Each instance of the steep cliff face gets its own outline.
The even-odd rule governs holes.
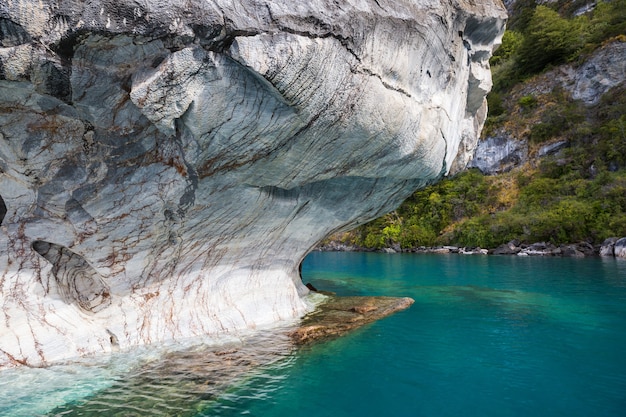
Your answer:
[[[585,111],[594,110],[605,94],[625,87],[626,61],[621,57],[626,56],[626,42],[619,38],[609,41],[576,64],[565,64],[533,77],[513,88],[507,95],[505,102],[510,119],[477,144],[474,157],[467,167],[475,167],[490,175],[508,171],[516,167],[523,166],[528,160],[529,153],[536,164],[538,159],[553,154],[570,145],[570,141],[565,132],[560,132],[546,144],[535,145],[536,151],[529,152],[532,126],[541,122],[543,112],[550,109],[550,105],[546,105],[546,97],[560,90],[564,92]],[[543,103],[524,108],[520,103],[526,97]],[[595,115],[588,115],[589,120],[598,117]]]
[[[0,366],[45,364],[62,359],[147,343],[252,329],[299,317],[313,307],[296,269],[308,250],[330,233],[359,224],[395,207],[415,189],[467,164],[487,112],[484,98],[491,85],[488,60],[502,33],[505,16],[501,3],[406,1],[282,1],[96,0],[92,1],[12,0],[0,4],[0,316]]]

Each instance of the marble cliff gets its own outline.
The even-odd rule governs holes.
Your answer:
[[[0,12],[0,367],[19,365],[38,366],[73,357],[142,344],[261,328],[301,316],[315,306],[298,275],[298,265],[309,250],[329,233],[354,226],[389,211],[415,190],[465,166],[471,155],[486,114],[485,96],[491,85],[488,58],[502,35],[505,13],[500,1],[446,0],[313,0],[305,2],[282,0],[2,0]]]

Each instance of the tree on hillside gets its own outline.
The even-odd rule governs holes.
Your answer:
[[[565,62],[578,50],[582,47],[582,40],[580,27],[575,20],[568,20],[561,17],[556,11],[544,6],[537,6],[528,25],[523,42],[520,48],[518,58],[518,70],[525,74],[531,74],[539,72],[549,65],[557,65]]]

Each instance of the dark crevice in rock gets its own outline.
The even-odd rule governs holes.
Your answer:
[[[189,208],[193,206],[196,200],[196,191],[198,188],[198,174],[192,169],[190,165],[186,163],[187,167],[188,177],[187,175],[188,181],[187,187],[185,187],[185,191],[181,197],[178,203],[178,215],[183,217]]]
[[[176,134],[176,140],[175,145],[185,168],[184,171],[186,174],[188,184],[187,185],[184,192],[179,201],[179,208],[178,213],[181,218],[183,217],[188,209],[195,204],[196,191],[198,187],[199,177],[195,169],[185,158],[184,149],[181,136],[184,128],[184,124],[182,121],[189,109],[180,118],[175,120]]]
[[[368,69],[364,68],[363,67],[362,72],[368,75],[379,79],[384,87],[390,90],[395,91],[404,95],[410,98],[411,94],[406,91],[405,90],[391,85],[385,81],[383,80],[382,76],[371,71]],[[428,70],[427,73],[430,77],[430,73]]]
[[[235,36],[242,36],[240,35],[236,35],[224,36],[225,29],[223,25],[213,25],[191,24],[191,28],[195,36],[195,41],[200,45],[208,50],[216,52],[221,52],[229,48],[233,41]]]
[[[49,95],[59,99],[71,105],[71,93],[70,70],[69,66],[65,68],[57,66],[51,62],[45,62],[40,68],[43,80],[37,87],[37,90],[41,93]]]
[[[331,37],[339,41],[344,48],[360,63],[361,59],[351,46],[351,39],[332,32],[333,30],[332,26],[328,23],[323,21],[315,16],[308,16],[301,22],[301,25],[312,25],[315,31],[298,30],[280,23],[272,16],[271,8],[267,5],[268,14],[271,21],[277,26],[280,31],[300,36],[307,37],[311,39],[326,38]]]
[[[165,59],[167,57],[163,56],[158,56],[154,58],[150,66],[153,68],[157,68]],[[131,79],[131,84],[132,84],[132,80]],[[132,89],[132,85],[131,86]],[[132,76],[131,77],[132,79]]]
[[[351,46],[351,40],[338,34],[331,32],[330,29],[323,25],[322,29],[328,29],[328,31],[324,31],[320,33],[316,33],[307,31],[298,30],[285,26],[280,25],[279,29],[284,32],[312,39],[320,39],[333,38],[340,42],[340,43],[360,64],[361,59]]]
[[[219,37],[222,31],[223,26],[217,25],[213,26],[209,25],[195,24],[191,24],[192,31],[193,31],[195,36],[198,38],[200,42],[212,42]]]
[[[4,18],[0,18],[0,47],[9,47],[16,46],[30,42],[31,38],[27,31],[23,27],[16,23],[8,19]]]
[[[469,66],[471,63],[472,56],[471,51],[471,46],[469,42],[467,40],[463,39],[463,44],[465,48],[468,52],[467,59],[467,65]]]
[[[255,36],[260,34],[261,32],[256,31],[238,30],[233,31],[229,32],[224,36],[220,38],[206,44],[206,49],[213,52],[220,53],[224,53],[229,50],[233,43],[237,37],[250,37]]]
[[[374,1],[379,8],[384,11],[386,11],[386,9],[385,8],[381,6],[380,2],[378,0],[374,0]]]
[[[111,305],[111,297],[109,288],[100,275],[87,262],[82,256],[63,246],[45,241],[37,240],[32,243],[32,249],[52,264],[52,271],[57,283],[59,294],[66,303],[75,304],[85,312],[96,313]]]
[[[273,200],[297,200],[300,194],[300,189],[298,188],[287,189],[274,186],[263,186],[258,189],[264,193]]]
[[[0,195],[0,225],[2,225],[2,223],[5,217],[7,212],[7,208],[3,198]]]
[[[62,38],[56,45],[52,46],[52,50],[57,53],[59,57],[68,62],[71,62],[76,48],[86,37],[97,32],[82,30],[78,30],[69,33]]]
[[[328,23],[324,22],[313,16],[309,16],[304,22],[313,24],[316,29],[320,29],[320,32],[316,32],[297,30],[291,27],[279,24],[275,22],[281,32],[287,33],[312,39],[321,39],[332,38],[338,41],[355,59],[359,64],[363,63],[360,57],[353,49],[351,39],[332,32],[332,28]],[[222,38],[213,42],[207,42],[208,46],[204,45],[206,49],[213,52],[230,54],[228,51],[237,37],[247,37],[256,36],[265,32],[243,30],[231,30]],[[370,76],[378,78],[386,89],[398,92],[408,97],[412,97],[410,93],[403,89],[393,86],[384,80],[382,76],[366,68],[363,68],[359,70]],[[200,35],[204,32],[197,32]],[[269,13],[272,20],[271,12]]]
[[[109,335],[110,342],[113,349],[115,350],[119,349],[119,340],[117,336],[112,332],[108,329],[106,329],[106,331]]]
[[[445,145],[444,155],[442,164],[442,168],[439,174],[439,177],[443,177],[447,171],[447,164],[446,160],[448,153],[448,142],[444,132],[440,128],[440,133]]]
[[[132,90],[132,74],[128,74],[120,80],[120,87],[121,89],[129,94]],[[158,66],[158,63],[157,65],[152,68],[155,68]],[[159,63],[163,61],[161,59],[161,61]]]
[[[332,38],[336,40],[344,47],[346,51],[350,53],[359,64],[362,64],[362,60],[353,47],[351,39],[332,32],[332,28],[326,23],[314,17],[310,17],[305,23],[314,23],[316,29],[320,29],[320,33],[298,30],[283,25],[279,25],[279,29],[283,32],[312,39],[321,39]],[[412,95],[405,90],[394,86],[385,81],[381,75],[375,73],[367,68],[360,68],[361,72],[379,79],[385,88],[398,92],[410,98]]]
[[[178,52],[188,47],[193,43],[193,37],[189,36],[180,36],[176,35],[174,36],[169,36],[161,37],[164,47],[171,53]]]

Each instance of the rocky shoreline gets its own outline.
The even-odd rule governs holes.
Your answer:
[[[587,242],[583,242],[568,244],[555,245],[551,243],[541,242],[527,244],[514,240],[494,248],[487,249],[478,247],[469,247],[447,246],[402,248],[398,245],[377,249],[367,248],[336,241],[330,241],[318,246],[315,250],[334,252],[340,251],[347,252],[372,252],[395,253],[426,253],[449,254],[478,255],[505,255],[528,256],[555,256],[579,258],[596,256],[621,258],[626,259],[626,237],[619,238],[612,237],[607,239],[600,245],[593,245]]]

